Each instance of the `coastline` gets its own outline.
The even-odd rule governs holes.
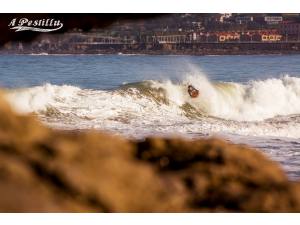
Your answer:
[[[16,46],[14,46],[9,49],[0,48],[0,54],[23,54],[28,55],[32,54],[41,55],[82,55],[80,54],[89,55],[162,55],[190,55],[197,56],[220,55],[277,55],[300,54],[300,42],[271,42],[265,43],[261,42],[253,43],[202,43],[168,44],[147,45],[145,44],[108,44],[90,45],[90,44],[75,46],[70,45],[63,49],[59,48],[54,49],[49,47],[34,48],[29,46],[25,46],[20,49]]]
[[[219,56],[256,56],[254,55],[263,56],[271,56],[292,55],[299,55],[300,51],[298,52],[291,51],[281,52],[274,52],[270,51],[266,52],[264,51],[246,52],[242,52],[228,53],[230,52],[219,54],[215,52],[210,54],[205,54],[179,53],[175,54],[171,53],[146,52],[141,53],[135,52],[121,52],[99,53],[80,53],[76,52],[70,53],[53,53],[49,52],[43,53],[35,53],[29,52],[25,53],[11,52],[4,52],[0,51],[0,55],[14,55],[35,56],[77,56],[75,55],[82,56],[96,56],[94,55],[103,56],[107,55],[120,56],[175,56],[173,57],[180,56],[212,56],[210,57]]]

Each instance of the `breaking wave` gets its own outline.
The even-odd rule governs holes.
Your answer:
[[[65,85],[60,86],[49,84],[21,89],[9,90],[6,96],[9,101],[16,110],[23,113],[36,112],[43,121],[53,126],[74,129],[91,128],[112,130],[134,135],[157,133],[176,132],[188,134],[204,134],[214,132],[226,132],[247,135],[259,135],[291,137],[300,137],[300,98],[300,78],[286,76],[264,80],[255,80],[244,84],[231,82],[211,82],[204,76],[188,76],[180,82],[164,81],[146,81],[122,85],[118,89],[110,90],[102,90],[82,89],[78,87]],[[200,91],[200,97],[191,99],[187,92],[187,87],[190,83]]]

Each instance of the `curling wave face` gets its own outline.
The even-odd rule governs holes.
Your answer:
[[[285,76],[278,79],[269,79],[261,81],[251,81],[245,84],[222,82],[211,82],[204,76],[187,76],[182,82],[160,81],[145,81],[137,83],[126,84],[114,90],[94,90],[65,85],[60,86],[49,84],[29,88],[9,90],[6,96],[9,101],[16,110],[22,113],[28,113],[33,112],[39,115],[43,121],[54,127],[66,129],[86,129],[93,128],[122,133],[126,135],[137,137],[154,134],[160,134],[179,133],[189,135],[204,135],[214,133],[227,133],[256,136],[270,136],[300,138],[300,78]],[[191,99],[187,92],[187,84],[191,84],[200,91],[200,97]]]

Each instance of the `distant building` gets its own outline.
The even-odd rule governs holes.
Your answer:
[[[223,15],[222,13],[219,19],[219,22],[223,23],[227,20],[232,17],[232,13],[224,13]]]
[[[151,41],[152,42],[157,42],[161,44],[166,43],[184,43],[186,40],[186,35],[154,35],[156,36],[152,36],[149,40],[149,36],[147,39],[147,42]]]
[[[266,16],[265,15],[264,20],[267,24],[278,24],[282,22],[283,21],[283,17],[281,16]]]
[[[246,24],[253,21],[253,16],[238,16],[236,17],[235,18],[235,22],[239,24]]]
[[[222,33],[218,34],[218,39],[220,42],[231,41],[239,41],[241,36],[239,33],[232,32],[228,32],[226,33]]]
[[[264,42],[274,42],[281,41],[282,39],[282,35],[274,34],[272,34],[268,35],[264,34],[262,35],[261,36],[261,41]]]
[[[281,34],[294,35],[298,35],[300,32],[300,23],[282,23],[279,28],[279,30]]]

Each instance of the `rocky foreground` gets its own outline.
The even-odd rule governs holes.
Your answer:
[[[300,212],[300,185],[296,182],[289,181],[283,171],[276,163],[269,160],[259,152],[244,146],[238,146],[215,139],[190,141],[177,138],[170,139],[156,138],[150,138],[140,142],[132,141],[102,133],[94,132],[71,132],[55,131],[44,126],[32,116],[26,116],[16,115],[4,101],[0,100],[0,212],[137,212],[210,212],[214,211],[237,212]]]

